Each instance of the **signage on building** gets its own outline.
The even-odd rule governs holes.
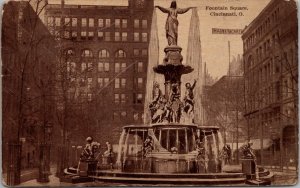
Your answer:
[[[242,34],[242,31],[244,30],[240,29],[230,29],[216,28],[212,28],[212,34],[234,34],[238,35]]]

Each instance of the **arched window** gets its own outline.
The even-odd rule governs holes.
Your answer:
[[[125,58],[126,56],[126,55],[125,51],[121,50],[118,50],[115,55],[115,57],[120,58]]]
[[[87,49],[86,49],[82,51],[82,57],[93,57],[92,51]]]
[[[99,58],[108,58],[109,56],[109,52],[105,49],[103,49],[99,51]]]
[[[72,49],[66,49],[65,51],[65,55],[72,56],[76,55],[75,54],[74,50]]]

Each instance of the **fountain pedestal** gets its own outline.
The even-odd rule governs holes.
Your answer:
[[[177,85],[179,90],[178,91],[180,92],[181,79],[181,75],[183,74],[187,74],[193,71],[193,68],[189,66],[185,65],[182,64],[182,62],[183,58],[181,54],[182,48],[178,46],[169,46],[164,49],[165,55],[165,57],[163,61],[163,64],[157,65],[157,66],[153,68],[155,72],[159,74],[163,74],[165,78],[165,96],[168,101],[170,96],[172,85],[172,84],[176,84]]]

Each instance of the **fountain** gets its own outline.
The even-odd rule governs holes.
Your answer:
[[[200,107],[194,102],[201,99],[194,97],[194,88],[202,86],[197,86],[198,80],[195,80],[193,84],[187,83],[184,85],[186,90],[182,101],[181,98],[181,76],[190,73],[194,70],[191,66],[182,64],[183,58],[181,54],[182,48],[177,45],[177,14],[183,14],[192,8],[181,9],[177,9],[175,0],[173,1],[170,8],[157,7],[162,11],[169,14],[166,25],[166,29],[168,45],[164,50],[165,56],[162,63],[153,67],[153,71],[164,76],[165,86],[164,95],[159,87],[159,83],[154,83],[151,100],[146,104],[149,108],[147,109],[149,115],[148,119],[149,123],[142,125],[129,125],[124,127],[120,137],[117,157],[114,165],[114,169],[98,170],[90,177],[95,181],[105,181],[117,183],[138,184],[179,184],[206,185],[241,184],[245,183],[246,178],[245,174],[241,172],[235,173],[228,173],[222,172],[221,150],[223,149],[224,145],[221,134],[218,127],[212,126],[205,126],[199,122],[195,122],[196,117],[200,116],[194,112]],[[193,49],[192,54],[198,55],[197,49]],[[148,79],[148,83],[154,81]],[[71,173],[70,169],[65,172]]]

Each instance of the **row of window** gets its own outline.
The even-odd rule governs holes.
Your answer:
[[[133,52],[134,56],[147,56],[148,54],[148,50],[146,49],[133,49]],[[98,56],[100,58],[109,58],[110,56],[110,55],[109,51],[105,49],[101,49],[100,51],[99,49]],[[82,52],[81,56],[84,57],[93,57],[93,55],[92,51],[88,49],[83,49]],[[120,58],[125,58],[126,56],[126,52],[122,50],[117,50],[115,53],[115,57]],[[65,52],[67,56],[71,57],[76,55],[74,51],[75,50],[69,49]]]
[[[126,83],[127,79],[125,78],[115,78],[114,81],[114,88],[117,89],[125,89],[126,87]],[[110,79],[106,77],[104,78],[101,77],[97,78],[97,83],[100,88],[103,87],[107,86],[110,82]],[[85,78],[81,78],[80,81],[81,81],[81,85],[84,86],[86,83],[89,89],[91,87],[93,82],[93,78],[90,77],[86,79]],[[142,78],[135,78],[134,83],[137,87],[137,88],[142,89],[144,86],[144,79]],[[75,82],[75,78],[71,78],[71,82]]]
[[[148,33],[144,32],[143,33],[135,32],[133,34],[133,41],[136,42],[147,42],[148,40]],[[122,41],[124,42],[128,41],[128,33],[126,32],[115,32],[114,35],[113,41],[117,41],[118,42]],[[83,40],[92,40],[96,39],[94,31],[81,31],[80,34],[80,39]],[[106,32],[98,31],[97,36],[98,34],[98,40],[108,41],[112,41],[111,32]],[[77,31],[64,31],[64,35],[63,38],[65,39],[69,39],[76,40],[78,37]],[[59,31],[55,31],[55,36],[59,38],[60,36]]]
[[[111,19],[107,18],[105,19],[101,18],[97,19],[93,18],[81,18],[80,21],[80,26],[83,27],[95,27],[95,25],[99,27],[100,28],[110,28],[113,24],[116,29],[123,28],[125,29],[128,28],[128,20],[126,19],[114,19],[114,23],[112,23]],[[74,18],[66,17],[63,20],[63,24],[60,17],[48,17],[47,20],[47,25],[50,27],[57,26],[55,27],[60,27],[61,25],[71,27],[76,27],[79,25],[78,22],[78,18]],[[145,19],[134,19],[133,22],[133,27],[137,29],[140,28],[147,29],[148,27],[148,21]]]
[[[250,47],[262,37],[271,27],[271,25],[272,25],[278,22],[279,18],[279,8],[278,8],[272,12],[269,17],[265,18],[265,21],[261,22],[262,24],[246,39],[245,44],[245,49],[248,49]]]
[[[127,115],[128,115],[126,111],[114,111],[113,114],[113,120],[118,121],[122,120],[123,119],[127,119]],[[135,112],[134,111],[133,116],[134,121],[137,121],[142,120],[143,116],[143,114],[141,113]]]
[[[125,104],[127,102],[126,99],[126,94],[114,94],[114,103],[117,104]],[[135,94],[134,92],[133,97],[133,103],[136,104],[142,104],[143,102],[143,95],[144,94],[140,93]],[[92,101],[93,99],[93,94],[91,93],[83,93],[79,96],[83,99],[85,99],[85,97],[88,101]]]
[[[98,72],[109,72],[110,70],[110,63],[108,62],[97,62],[98,66],[97,68]],[[118,63],[114,63],[114,71],[115,73],[124,72],[127,68],[127,63],[120,63],[116,62]],[[93,71],[93,63],[89,62],[90,63],[81,63],[81,70],[82,72],[89,71]],[[76,63],[74,62],[67,62],[67,72],[76,72]],[[144,71],[144,66],[143,62],[138,62],[136,63],[136,67],[134,70],[139,73],[145,72]]]

